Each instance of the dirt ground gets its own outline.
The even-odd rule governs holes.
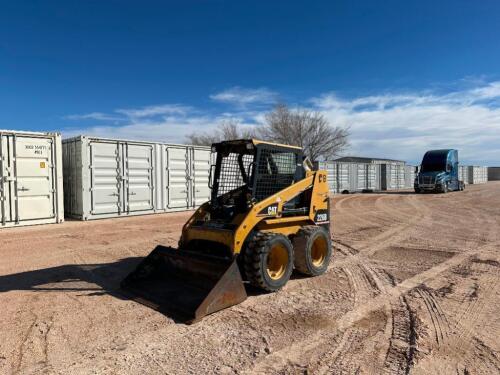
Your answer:
[[[295,277],[279,293],[254,295],[241,304],[210,316],[192,326],[177,324],[168,317],[127,299],[119,293],[119,283],[156,244],[176,245],[181,227],[190,213],[180,213],[90,222],[68,222],[64,224],[0,230],[0,374],[213,374],[500,374],[500,182],[485,185],[468,186],[466,191],[441,195],[417,195],[409,193],[350,195],[334,198],[332,206],[335,255],[328,272],[317,278]]]

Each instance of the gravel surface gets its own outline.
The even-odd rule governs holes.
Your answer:
[[[332,200],[334,259],[327,273],[317,278],[294,276],[284,289],[274,294],[253,294],[243,303],[207,317],[196,325],[177,324],[167,317],[120,295],[119,283],[156,244],[176,245],[183,224],[191,213],[177,213],[89,222],[68,221],[64,224],[0,230],[0,374],[410,374],[500,374],[500,182],[483,185],[468,186],[466,191],[439,195],[416,195],[409,192],[339,196]]]

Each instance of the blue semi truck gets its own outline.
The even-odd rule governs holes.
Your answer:
[[[458,151],[454,149],[443,149],[427,151],[424,156],[421,164],[419,172],[416,176],[414,184],[415,193],[430,192],[438,192],[445,193],[449,191],[455,191],[464,190],[465,186],[464,181],[459,181],[459,170]]]

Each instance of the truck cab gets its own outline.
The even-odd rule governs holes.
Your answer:
[[[431,150],[426,152],[422,161],[419,172],[415,178],[414,187],[416,193],[427,192],[438,192],[445,193],[449,191],[453,191],[464,190],[465,185],[464,182],[459,180],[458,173],[459,166],[458,157],[458,151],[454,149],[443,149],[439,150]]]

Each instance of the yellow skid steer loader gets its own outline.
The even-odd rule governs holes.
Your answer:
[[[135,300],[185,322],[192,323],[209,314],[242,302],[247,297],[244,281],[267,292],[277,291],[287,283],[294,268],[301,273],[312,276],[320,275],[326,271],[332,254],[330,231],[329,193],[326,170],[313,171],[304,155],[301,148],[250,139],[226,141],[212,145],[212,152],[216,154],[216,162],[210,169],[211,200],[199,207],[183,227],[178,249],[158,245],[122,283],[122,287],[133,295]]]

